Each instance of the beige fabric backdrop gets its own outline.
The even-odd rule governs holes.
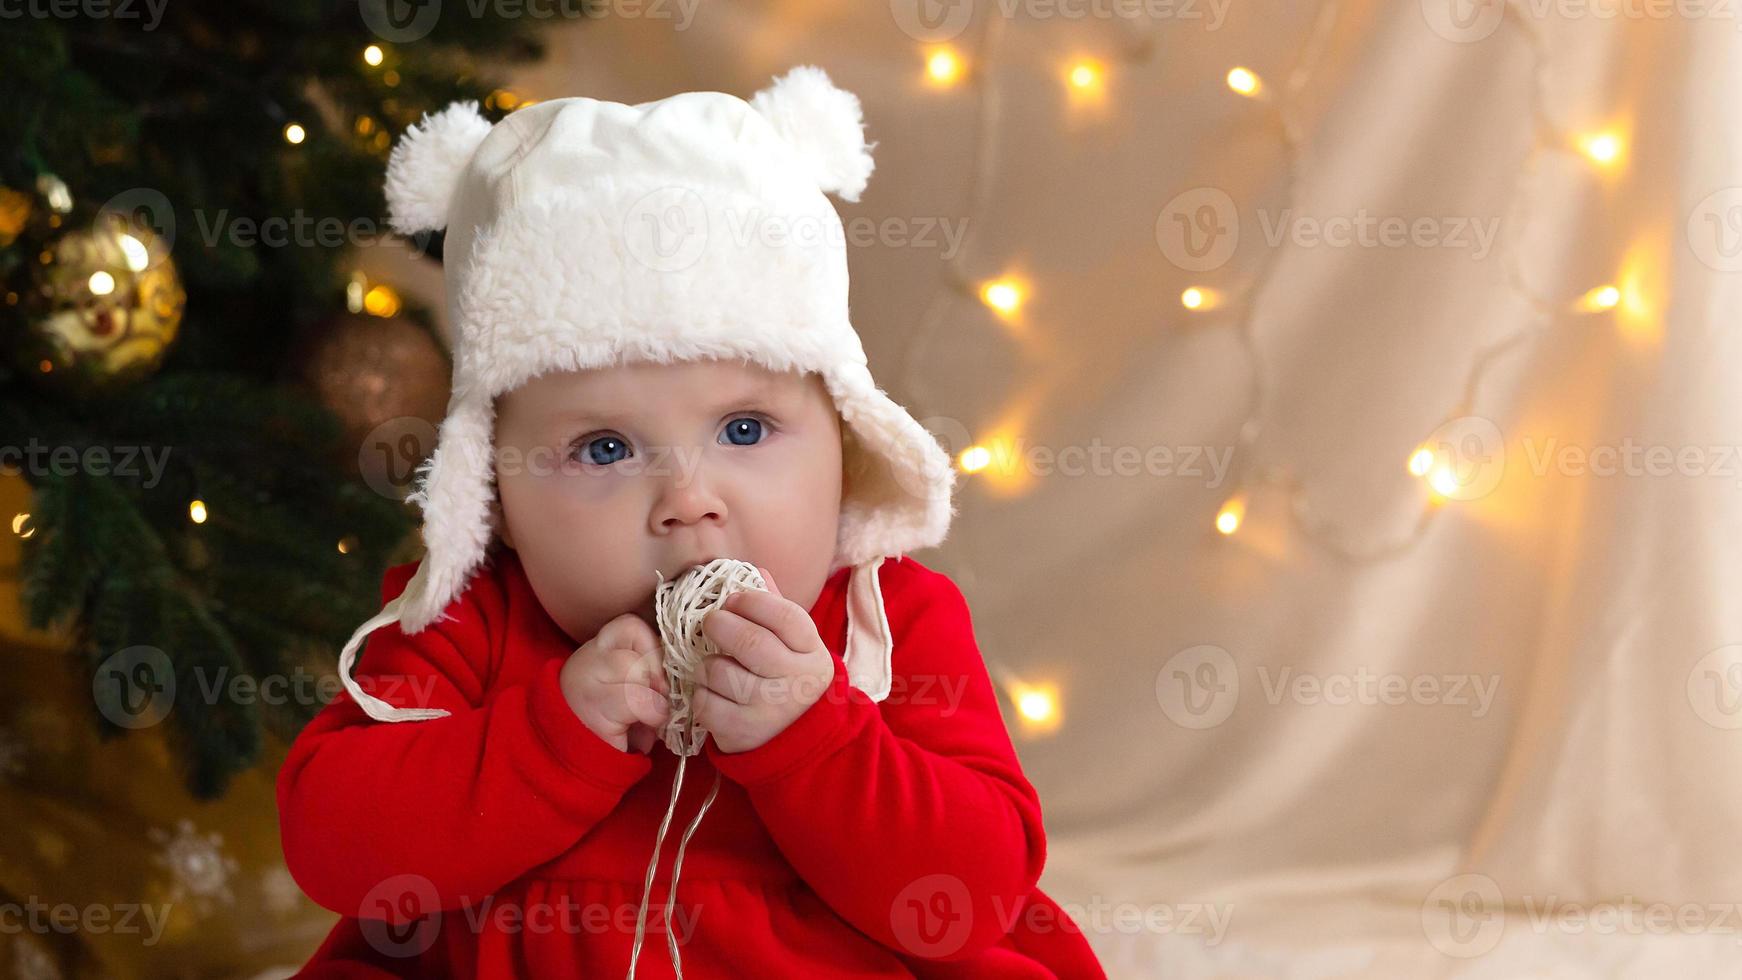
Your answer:
[[[640,101],[698,87],[746,95],[792,64],[814,61],[863,98],[878,165],[862,203],[840,206],[849,222],[895,222],[851,253],[855,315],[880,383],[959,450],[965,437],[1020,436],[1031,448],[1168,447],[1173,465],[1131,472],[981,474],[967,479],[950,542],[919,558],[954,575],[969,597],[982,647],[1004,676],[1057,685],[1063,724],[1046,735],[1006,711],[1049,818],[1050,860],[1043,886],[1077,915],[1114,976],[1741,976],[1742,886],[1736,828],[1742,821],[1741,667],[1742,499],[1738,309],[1742,199],[1742,13],[1654,3],[1469,4],[1444,0],[1291,4],[1154,3],[1134,22],[1113,2],[980,4],[954,41],[971,71],[953,88],[927,86],[909,4],[666,2],[555,28],[550,61],[518,79],[522,94]],[[1452,417],[1463,498],[1434,505],[1403,461]],[[970,284],[1005,273],[1026,279],[1029,301],[1010,323],[949,283],[952,270]],[[1100,102],[1075,103],[1060,75],[1075,56],[1099,57],[1108,69]],[[1408,221],[1414,243],[1343,241],[1337,222]],[[1602,168],[1575,150],[1580,134],[1617,134],[1621,159]],[[1268,99],[1241,99],[1222,80],[1234,64],[1257,71]],[[1218,506],[1243,491],[1246,523],[1228,538],[1212,529]],[[1216,307],[1189,314],[1177,298],[1191,284],[1217,290]],[[383,252],[371,259],[397,282],[436,284]],[[1580,296],[1614,282],[1618,309],[1584,313]],[[1225,251],[1221,265],[1184,251],[1184,227]]]

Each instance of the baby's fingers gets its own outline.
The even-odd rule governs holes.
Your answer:
[[[642,653],[625,650],[616,652],[627,659],[631,658],[624,669],[624,680],[641,684],[663,695],[668,693],[668,684],[665,674],[662,656],[657,651]]]
[[[663,727],[670,718],[669,704],[664,695],[644,686],[633,684],[624,685],[625,698],[631,717],[630,721],[642,723],[657,729]]]
[[[600,629],[595,641],[607,649],[632,649],[639,653],[658,653],[660,646],[657,633],[642,619],[634,613],[626,613],[613,619]]]

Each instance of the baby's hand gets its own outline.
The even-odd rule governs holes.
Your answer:
[[[709,731],[717,748],[726,753],[746,752],[762,746],[786,729],[824,695],[835,675],[834,661],[807,609],[781,595],[770,573],[758,566],[769,589],[735,592],[703,618],[703,629],[722,653],[705,659],[699,672],[694,711],[697,723]]]
[[[561,689],[570,707],[586,726],[620,751],[650,752],[670,714],[659,639],[647,622],[631,612],[608,622],[594,638],[575,650],[560,670]]]

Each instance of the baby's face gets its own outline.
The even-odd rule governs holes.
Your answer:
[[[592,638],[608,620],[635,611],[652,625],[657,569],[668,582],[690,566],[719,556],[743,559],[768,569],[783,594],[806,609],[815,603],[835,552],[842,488],[842,423],[819,375],[775,372],[733,360],[703,360],[660,365],[644,363],[542,375],[498,398],[496,426],[499,526],[504,543],[515,550],[543,607],[578,645]]]

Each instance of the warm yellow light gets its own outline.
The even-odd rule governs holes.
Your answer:
[[[1022,716],[1030,721],[1043,722],[1052,718],[1056,713],[1057,708],[1056,703],[1050,692],[1031,688],[1020,693],[1017,698],[1017,707]]]
[[[1603,132],[1584,137],[1581,141],[1581,150],[1592,162],[1605,166],[1610,165],[1620,158],[1623,148],[1623,143],[1619,135],[1612,132]]]
[[[1056,683],[1032,684],[1008,677],[1004,682],[1005,689],[1016,709],[1018,720],[1024,733],[1034,735],[1051,733],[1059,728],[1061,721],[1060,701]]]
[[[284,127],[283,132],[284,139],[293,145],[303,143],[306,137],[306,131],[302,125],[295,123],[289,123]]]
[[[961,58],[951,49],[946,47],[934,50],[926,59],[926,75],[934,83],[940,85],[948,85],[953,83],[960,77],[962,70]]]
[[[29,526],[30,514],[26,512],[20,512],[13,517],[11,524],[12,533],[23,539],[27,539],[35,535],[36,528]]]
[[[383,50],[379,45],[371,44],[364,49],[363,54],[364,61],[370,66],[378,66],[383,63],[384,55]]]
[[[118,243],[123,253],[124,260],[130,270],[136,272],[143,271],[149,264],[150,258],[148,249],[139,239],[130,234],[122,233],[118,238]]]
[[[349,554],[357,545],[357,540],[354,536],[348,535],[337,541],[337,549],[340,554]]]
[[[1621,294],[1619,288],[1611,284],[1606,284],[1592,289],[1585,294],[1579,302],[1580,309],[1587,311],[1600,311],[1611,310],[1620,302]]]
[[[1183,307],[1189,310],[1197,310],[1204,307],[1208,299],[1205,291],[1198,287],[1189,287],[1182,292],[1180,300]]]
[[[1001,313],[1007,314],[1014,313],[1021,305],[1023,298],[1022,288],[1010,279],[1000,279],[988,283],[983,287],[981,295],[984,302]]]
[[[91,274],[88,280],[88,288],[91,294],[97,296],[106,296],[112,293],[115,287],[115,280],[109,272],[99,270]]]
[[[367,284],[365,276],[359,271],[353,273],[346,287],[346,299],[348,311],[352,313],[362,312],[364,296]]]
[[[363,309],[372,316],[389,317],[398,313],[401,307],[401,300],[397,293],[386,285],[375,285],[367,290],[363,298]]]
[[[1247,96],[1253,96],[1257,94],[1262,84],[1258,76],[1254,72],[1244,67],[1238,66],[1229,70],[1226,77],[1226,82],[1229,88],[1235,92]]]
[[[1067,80],[1072,87],[1079,90],[1091,90],[1099,87],[1103,77],[1103,69],[1100,64],[1092,60],[1085,59],[1074,63],[1067,73]]]
[[[1650,231],[1630,245],[1623,256],[1616,282],[1619,295],[1615,310],[1615,324],[1622,334],[1635,341],[1653,340],[1660,334],[1663,326],[1659,304],[1653,299],[1665,292],[1666,261],[1664,255],[1669,252],[1665,235],[1660,231]]]
[[[1418,477],[1425,475],[1431,468],[1435,460],[1434,452],[1426,447],[1422,447],[1415,450],[1408,459],[1408,469],[1411,474]]]
[[[197,524],[202,524],[206,522],[208,515],[206,505],[203,500],[195,499],[189,503],[189,516],[192,521]]]
[[[1452,497],[1461,489],[1457,476],[1450,465],[1442,465],[1435,468],[1428,480],[1430,487],[1438,494],[1443,497]]]
[[[1239,497],[1234,497],[1225,502],[1216,517],[1215,523],[1218,531],[1225,535],[1233,535],[1239,528],[1243,520],[1245,505],[1243,498]]]
[[[962,471],[969,473],[977,472],[985,468],[991,461],[991,453],[989,449],[983,446],[976,445],[964,450],[959,457],[959,464]]]

